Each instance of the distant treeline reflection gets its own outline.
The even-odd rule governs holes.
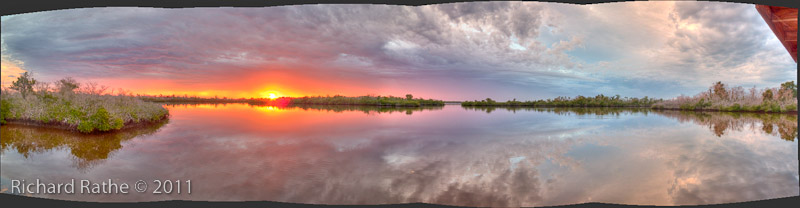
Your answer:
[[[708,127],[716,136],[720,136],[724,135],[726,130],[739,131],[743,131],[747,127],[775,136],[779,136],[783,139],[789,141],[794,141],[798,134],[797,114],[791,114],[724,112],[688,111],[679,111],[661,110],[646,108],[573,108],[566,107],[560,108],[509,107],[495,107],[463,106],[463,108],[470,110],[481,111],[489,113],[499,109],[516,113],[517,111],[540,112],[545,112],[559,115],[596,116],[601,118],[607,116],[616,117],[626,114],[641,114],[646,115],[653,113],[678,120],[680,123],[689,122]]]
[[[297,108],[302,109],[306,111],[311,110],[323,111],[328,112],[334,112],[359,111],[367,114],[376,113],[394,113],[396,112],[405,113],[409,115],[413,114],[414,111],[437,110],[443,109],[443,106],[432,106],[410,107],[392,107],[370,106],[344,105],[291,105],[286,107],[280,107],[283,108]]]
[[[543,112],[552,113],[560,115],[564,115],[573,114],[583,116],[581,115],[614,116],[618,116],[622,114],[633,113],[641,113],[646,114],[652,110],[648,108],[636,107],[623,108],[617,107],[587,107],[583,108],[577,107],[503,107],[481,106],[461,106],[465,109],[485,112],[490,113],[498,109],[502,109],[511,112],[516,113],[517,111],[538,112]]]
[[[657,111],[652,112],[668,117],[674,118],[681,122],[691,122],[700,125],[707,126],[715,135],[720,136],[724,135],[726,130],[743,131],[747,127],[755,130],[760,122],[760,130],[765,133],[775,136],[779,136],[783,139],[789,141],[794,141],[798,134],[797,114],[778,114],[756,113],[715,112],[670,111]]]
[[[71,154],[74,158],[78,169],[86,169],[108,158],[112,152],[122,148],[122,142],[143,135],[149,135],[154,133],[168,122],[168,120],[164,120],[155,124],[132,128],[108,133],[98,134],[85,134],[57,129],[20,125],[4,125],[0,135],[3,138],[0,141],[0,151],[4,152],[13,149],[22,155],[27,158],[33,153],[41,153],[56,149],[64,148],[68,148]]]
[[[368,114],[379,113],[404,113],[410,115],[415,111],[438,110],[443,109],[443,106],[431,106],[409,107],[378,106],[362,105],[315,105],[293,104],[286,106],[263,105],[255,104],[247,104],[248,106],[255,107],[265,107],[274,108],[279,110],[300,109],[306,111],[311,110],[340,113],[340,112],[359,111]],[[170,107],[184,107],[206,105],[217,107],[229,105],[224,103],[205,104],[199,103],[171,103],[163,105]],[[234,106],[238,104],[230,104]]]

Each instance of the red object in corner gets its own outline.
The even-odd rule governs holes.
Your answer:
[[[762,5],[756,5],[757,10],[790,54],[796,63],[797,61],[797,45],[798,23],[798,8],[793,8],[781,7]]]

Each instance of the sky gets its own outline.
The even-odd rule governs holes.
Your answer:
[[[528,100],[568,96],[620,95],[624,97],[644,97],[668,98],[699,93],[717,81],[736,86],[777,87],[783,82],[797,80],[797,65],[758,13],[752,4],[713,2],[678,2],[661,1],[580,5],[534,2],[471,2],[416,6],[370,5],[302,5],[256,8],[91,8],[48,11],[5,16],[1,17],[2,85],[7,87],[21,72],[32,72],[37,80],[51,82],[70,76],[81,82],[92,82],[145,94],[167,94],[230,97],[263,97],[271,93],[281,96],[347,95],[404,95],[445,100],[508,99]]]

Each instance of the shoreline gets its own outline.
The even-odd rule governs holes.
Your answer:
[[[443,106],[446,104],[438,105],[424,105],[420,104],[419,106],[401,105],[383,105],[363,104],[328,104],[308,103],[304,103],[300,104],[290,104],[286,106],[293,106],[314,105],[324,105],[345,106],[359,106],[380,107],[384,107],[405,108],[411,108],[430,107],[436,107]]]
[[[781,112],[761,111],[746,111],[742,110],[738,111],[720,110],[716,109],[699,109],[689,110],[677,108],[658,108],[639,106],[611,106],[607,107],[599,106],[586,106],[582,107],[564,106],[519,106],[497,105],[479,105],[463,106],[461,107],[470,107],[487,108],[492,107],[496,108],[500,107],[501,108],[635,108],[657,110],[682,111],[687,112],[719,112],[742,113],[752,113],[775,114],[797,114],[798,110]]]
[[[742,111],[744,110],[736,111],[725,110],[713,109],[699,109],[689,110],[677,108],[652,108],[650,109],[657,110],[664,110],[677,111],[698,112],[721,112],[742,113],[753,113],[774,114],[798,114],[798,110],[781,112],[763,111]]]
[[[544,106],[508,105],[459,105],[462,107],[476,107],[480,108],[482,107],[486,108],[490,107],[501,108],[633,108],[657,110],[683,111],[692,112],[723,112],[746,113],[761,113],[772,114],[776,113],[785,114],[797,114],[798,111],[773,112],[761,111],[733,111],[713,109],[701,109],[689,110],[677,108],[656,108],[644,106],[553,106],[550,105]],[[341,106],[359,106],[376,107],[399,108],[412,108],[435,107],[439,107],[447,105],[455,105],[459,103],[446,102],[441,105],[425,105],[415,106],[393,105],[382,105],[360,104],[318,104],[314,103],[292,104],[285,105],[288,107],[293,106],[322,105]],[[190,103],[180,102],[158,102],[156,103],[171,104],[247,104],[249,103],[235,102],[227,102],[223,103],[217,102],[194,102]],[[277,105],[263,105],[266,106],[279,106]]]
[[[77,127],[77,125],[71,125],[66,123],[60,122],[45,122],[29,119],[5,119],[7,123],[2,126],[9,125],[15,125],[37,127],[53,129],[57,129],[74,132],[87,135],[96,134],[102,134],[111,133],[137,128],[144,127],[155,124],[163,122],[169,120],[170,114],[166,114],[159,119],[154,121],[148,121],[148,120],[137,122],[125,122],[120,129],[114,129],[107,131],[93,131],[89,133],[80,132]]]
[[[547,105],[540,105],[536,106],[524,105],[460,105],[463,107],[515,107],[536,108],[650,108],[652,107],[644,106],[569,106]]]
[[[380,107],[410,108],[429,107],[438,107],[443,106],[447,104],[435,105],[426,105],[420,104],[419,106],[399,105],[384,105],[362,104],[332,104],[310,103],[300,103],[296,104],[288,104],[284,106],[288,106],[321,105],[346,106],[357,106]],[[171,105],[172,104],[214,104],[248,104],[253,105],[274,106],[282,106],[280,105],[273,105],[258,103],[257,104],[246,102],[179,102],[159,101],[154,103]],[[146,101],[149,102],[154,102],[152,101]]]

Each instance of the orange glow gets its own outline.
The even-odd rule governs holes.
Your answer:
[[[131,91],[134,95],[138,94],[156,96],[160,95],[169,96],[173,95],[183,97],[181,96],[212,98],[260,98],[277,99],[281,97],[292,97],[337,95],[350,96],[377,95],[388,95],[401,96],[411,92],[416,96],[421,96],[412,90],[403,88],[388,90],[386,84],[376,79],[363,79],[359,77],[342,77],[321,73],[310,73],[311,69],[300,67],[288,68],[270,67],[271,71],[258,71],[236,72],[214,75],[214,82],[186,82],[182,80],[162,79],[109,78],[101,79],[83,79],[77,78],[80,83],[95,82],[101,85],[106,85],[115,90],[120,88]]]
[[[266,98],[273,100],[274,100],[279,97],[280,93],[275,91],[267,91],[265,92],[261,92],[260,95],[261,97]]]

